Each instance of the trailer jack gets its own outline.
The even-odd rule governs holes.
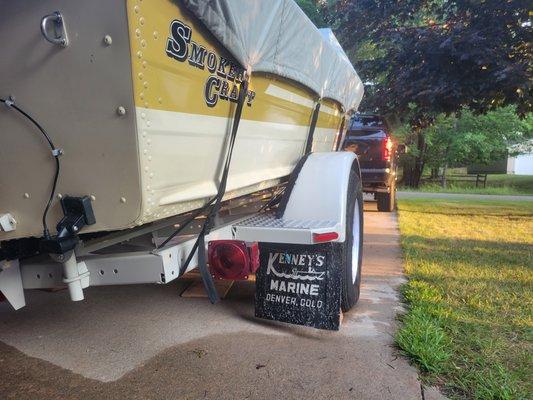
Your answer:
[[[78,233],[85,225],[93,225],[96,221],[89,196],[77,197],[66,196],[61,199],[61,204],[64,216],[57,225],[57,235],[50,237],[45,237],[40,244],[40,250],[49,254],[52,259],[62,264],[63,276],[63,283],[67,284],[70,296],[72,301],[80,301],[84,299],[83,289],[88,287],[90,283],[89,278],[89,271],[84,262],[78,263],[74,253],[74,249],[79,242]]]
[[[90,283],[89,275],[90,276],[89,270],[84,262],[78,263],[75,255],[73,251],[69,251],[67,254],[51,255],[52,259],[62,264],[63,274],[63,281],[68,287],[70,296],[72,301],[80,301],[84,299],[83,289],[88,287]]]

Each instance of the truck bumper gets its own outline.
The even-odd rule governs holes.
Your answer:
[[[396,178],[394,172],[391,172],[390,168],[362,168],[361,172],[363,184],[363,191],[367,193],[388,193],[393,180]]]

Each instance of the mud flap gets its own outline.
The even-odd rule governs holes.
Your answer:
[[[260,267],[256,274],[255,317],[329,330],[338,330],[340,323],[341,291],[342,267],[338,247],[331,243],[312,245],[302,245],[271,243],[260,243]]]

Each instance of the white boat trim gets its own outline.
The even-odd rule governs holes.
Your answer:
[[[310,99],[304,97],[285,89],[273,84],[269,84],[265,93],[268,95],[303,106],[311,109],[315,107],[315,102]],[[323,104],[320,107],[320,111],[321,111],[334,116],[339,116],[339,111],[332,108]]]
[[[142,194],[142,202],[140,216],[136,224],[147,223],[160,218],[183,213],[202,206],[208,198],[216,194],[217,188],[217,176],[212,172],[218,170],[225,138],[225,132],[231,124],[230,118],[152,109],[136,107]],[[276,185],[282,177],[289,175],[303,153],[308,134],[309,127],[297,125],[243,119],[240,123],[239,133],[234,150],[227,186],[227,198],[244,195]],[[335,129],[323,128],[316,128],[313,147],[314,152],[330,151],[337,133]],[[274,90],[278,94],[283,92]]]

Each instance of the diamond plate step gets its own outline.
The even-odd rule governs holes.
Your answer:
[[[234,238],[238,240],[281,243],[304,244],[313,244],[313,233],[338,232],[340,226],[334,221],[301,220],[277,218],[274,213],[265,213],[250,217],[233,225]]]

